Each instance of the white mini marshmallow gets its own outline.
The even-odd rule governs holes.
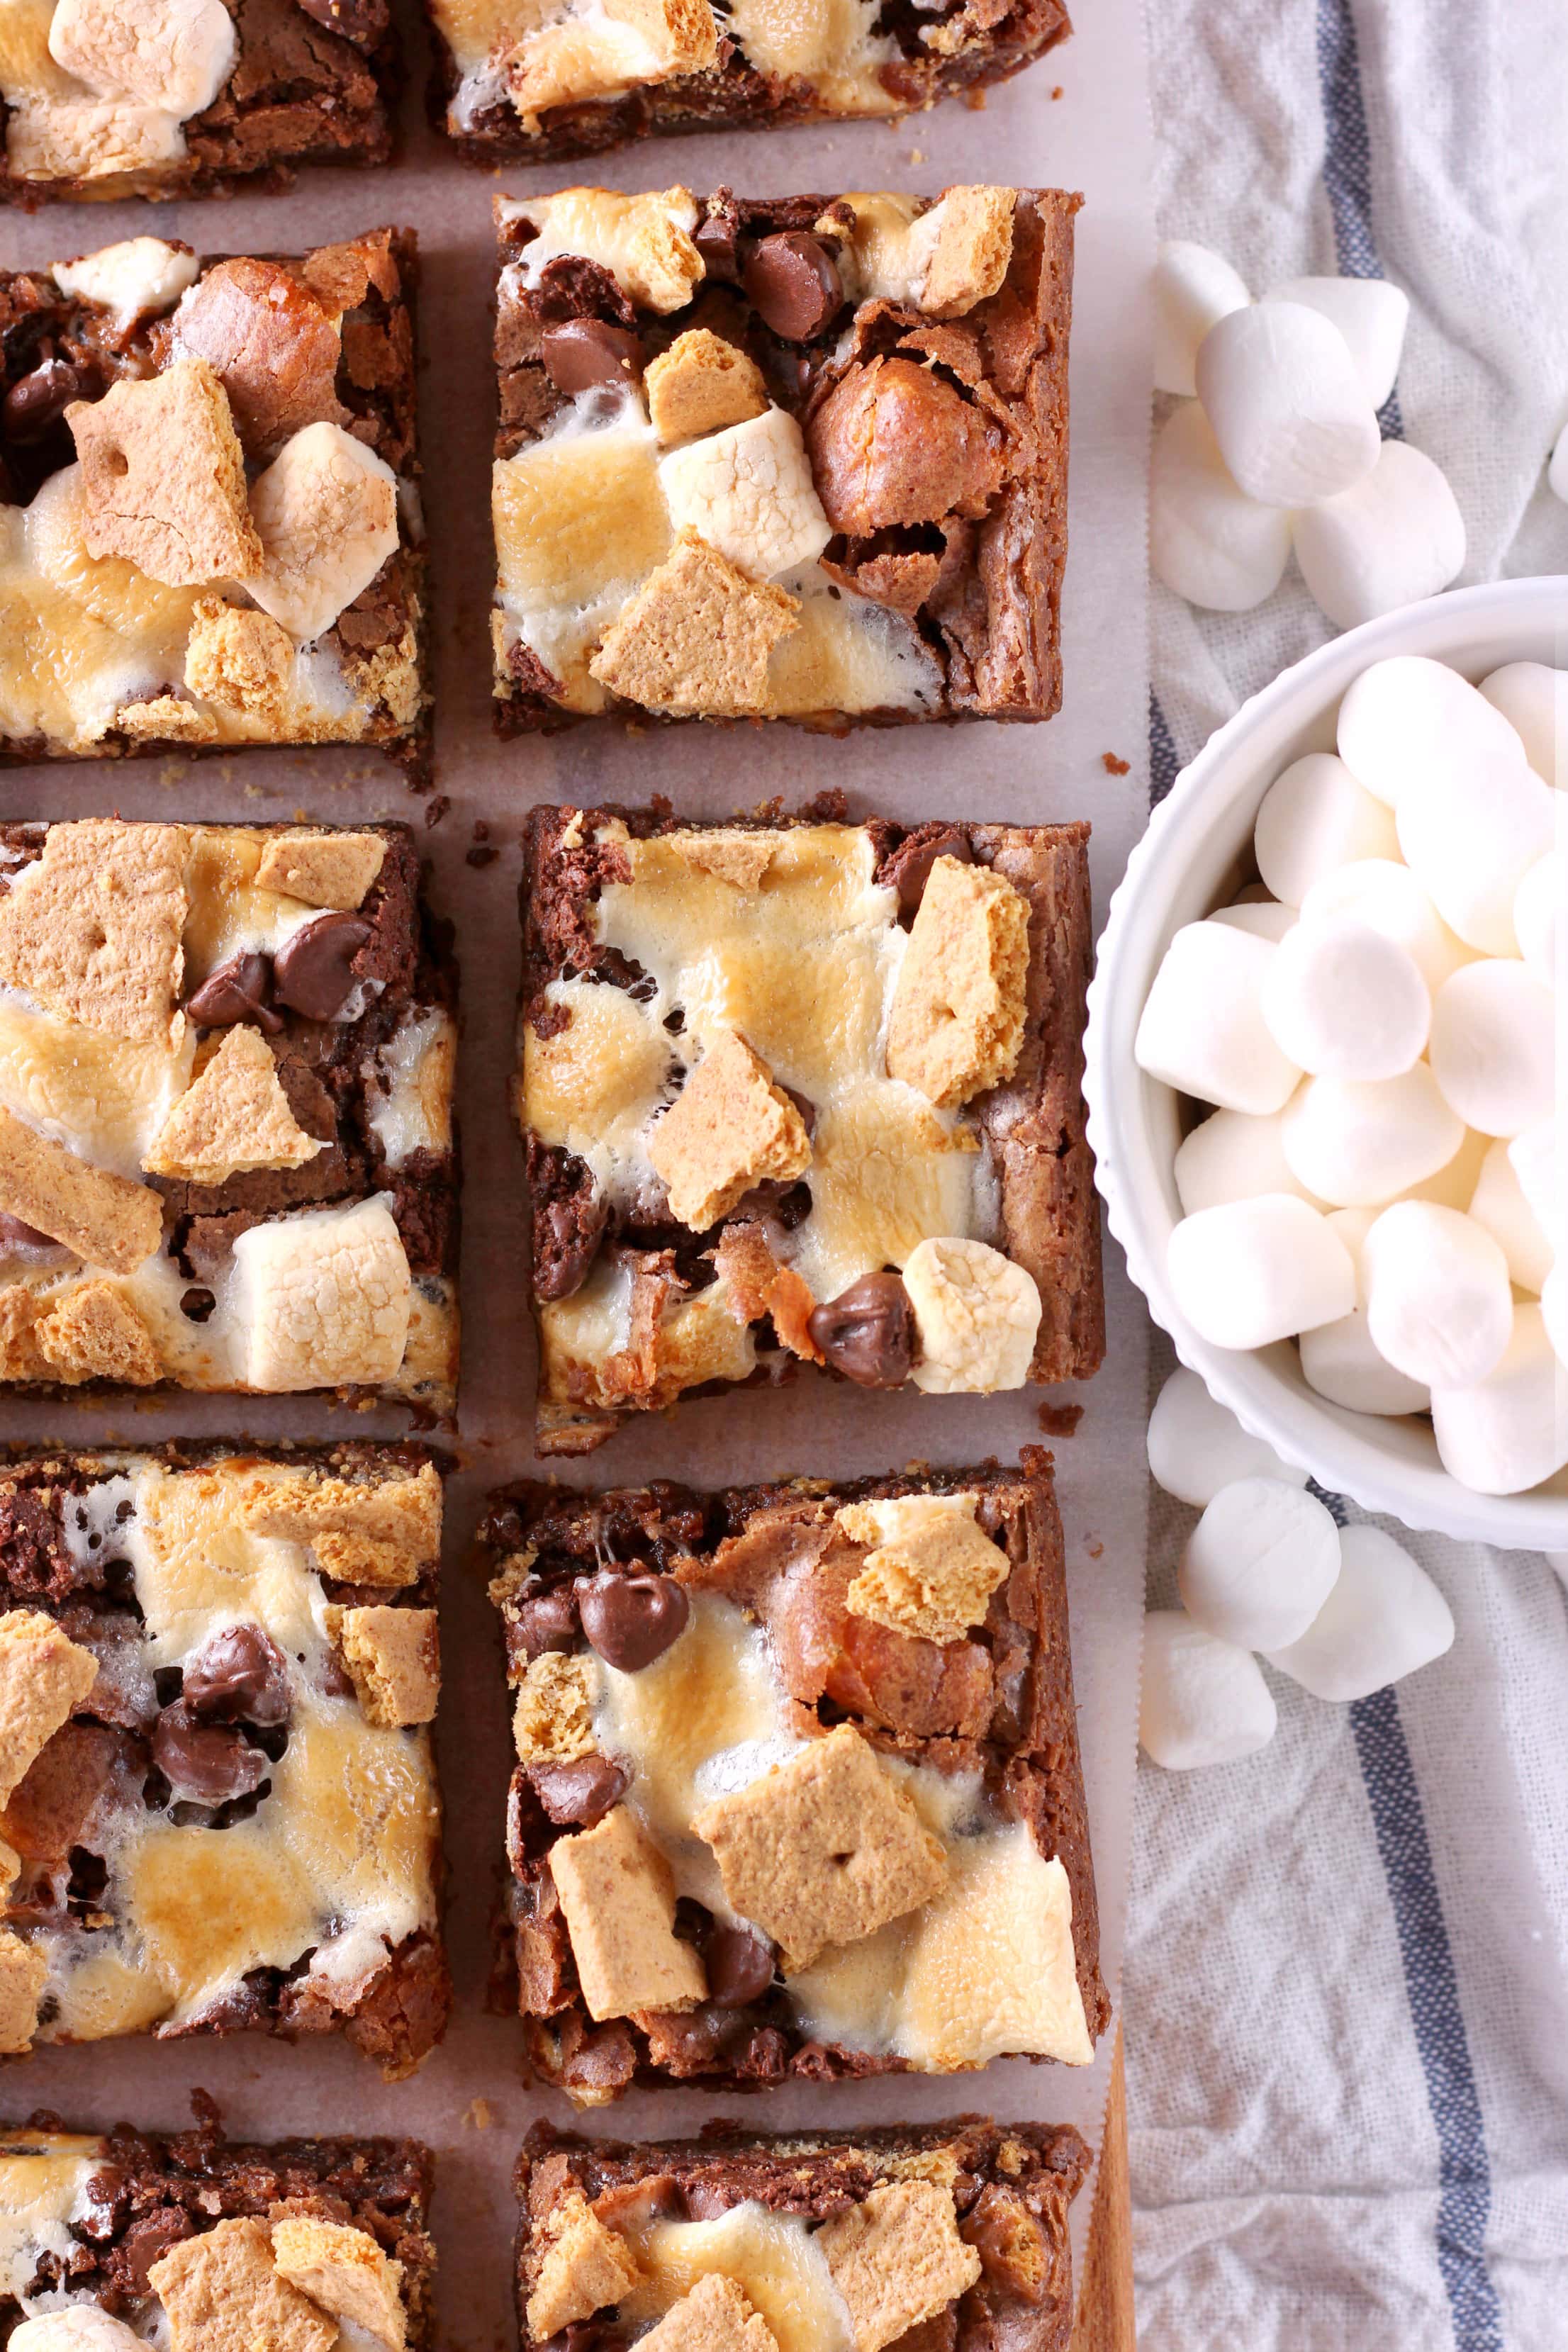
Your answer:
[[[1531,1125],[1508,1142],[1508,1155],[1531,1213],[1546,1236],[1554,1256],[1568,1258],[1568,1161],[1560,1147],[1560,1121],[1556,1116]]]
[[[1300,1087],[1283,1115],[1281,1139],[1289,1165],[1309,1193],[1337,1207],[1382,1206],[1445,1169],[1464,1143],[1464,1122],[1442,1097],[1428,1067],[1421,1064],[1390,1080],[1359,1081],[1326,1076],[1310,1078]]]
[[[1151,1473],[1163,1491],[1200,1510],[1226,1486],[1240,1479],[1265,1478],[1297,1487],[1306,1486],[1307,1471],[1288,1465],[1267,1441],[1247,1433],[1228,1409],[1213,1398],[1198,1375],[1182,1367],[1168,1378],[1154,1405],[1148,1426],[1147,1445]]]
[[[1151,464],[1149,528],[1150,562],[1156,577],[1177,595],[1207,610],[1249,610],[1272,594],[1290,556],[1290,520],[1286,510],[1259,503],[1242,491],[1227,471],[1202,408],[1193,403],[1173,412],[1155,435]]]
[[[1300,1073],[1275,1044],[1262,1015],[1260,999],[1277,946],[1233,926],[1204,921],[1184,926],[1174,934],[1156,974],[1137,1030],[1133,1055],[1140,1067],[1169,1086],[1225,1108],[1260,1114],[1279,1110],[1291,1095]]]
[[[1353,862],[1395,859],[1398,853],[1394,823],[1388,808],[1365,791],[1343,761],[1331,753],[1307,753],[1285,769],[1265,793],[1255,825],[1254,846],[1262,880],[1277,898],[1300,909],[1309,890],[1335,870]]]
[[[1523,1492],[1551,1477],[1568,1463],[1568,1370],[1554,1348],[1542,1306],[1524,1302],[1516,1308],[1507,1349],[1488,1376],[1474,1384],[1448,1389],[1435,1387],[1432,1397],[1433,1430],[1445,1468],[1473,1492],[1499,1495]]]
[[[1498,1363],[1509,1343],[1514,1316],[1507,1262],[1496,1240],[1468,1215],[1428,1202],[1402,1202],[1384,1211],[1369,1229],[1362,1246],[1361,1263],[1369,1332],[1379,1353],[1411,1379],[1432,1388],[1466,1388],[1484,1380]]]
[[[1198,347],[1211,328],[1223,317],[1249,304],[1251,296],[1237,272],[1222,256],[1195,242],[1180,239],[1162,241],[1157,251],[1152,287],[1154,313],[1154,384],[1160,392],[1190,397],[1195,393],[1194,362]]]
[[[1352,919],[1300,923],[1279,946],[1265,987],[1262,1008],[1270,1031],[1285,1054],[1309,1073],[1373,1081],[1397,1076],[1415,1066],[1425,1047],[1431,1018],[1431,1001],[1419,968],[1406,950],[1383,933]]]
[[[1464,967],[1443,984],[1433,1002],[1430,1059],[1433,1075],[1446,1100],[1468,1126],[1488,1135],[1511,1137],[1552,1114],[1556,1024],[1554,996],[1520,961],[1484,960]]]
[[[1531,661],[1506,665],[1480,682],[1479,692],[1513,726],[1522,740],[1529,763],[1543,780],[1560,789],[1568,789],[1568,671]]]
[[[1259,899],[1239,900],[1228,907],[1214,909],[1207,919],[1229,924],[1278,944],[1298,920],[1297,909],[1266,896]]]
[[[1294,1195],[1275,1193],[1203,1211],[1178,1223],[1168,1244],[1167,1271],[1177,1306],[1203,1338],[1214,1345],[1240,1350],[1266,1346],[1349,1313],[1355,1304],[1355,1271],[1349,1255],[1322,1215]]]
[[[68,298],[100,304],[111,312],[117,328],[127,328],[142,318],[171,309],[199,275],[199,261],[190,247],[143,236],[52,266],[55,281]]]
[[[1555,1265],[1542,1290],[1541,1304],[1543,1328],[1560,1364],[1568,1370],[1568,1260]]]
[[[1552,849],[1526,869],[1516,891],[1513,908],[1513,928],[1522,961],[1534,978],[1544,987],[1562,992],[1568,978],[1568,932],[1563,922],[1568,902],[1568,856]]]
[[[1403,1189],[1398,1197],[1428,1202],[1468,1212],[1491,1139],[1466,1129],[1458,1150],[1450,1160],[1431,1176]]]
[[[1356,365],[1363,392],[1373,409],[1381,408],[1394,389],[1409,316],[1409,297],[1384,279],[1330,277],[1305,277],[1289,279],[1269,289],[1263,299],[1303,304],[1319,311],[1341,331]]]
[[[1489,1147],[1468,1213],[1496,1240],[1507,1261],[1510,1280],[1518,1288],[1539,1297],[1554,1259],[1552,1244],[1530,1204],[1510,1156],[1510,1144],[1499,1139]]]
[[[1340,706],[1336,743],[1340,755],[1367,790],[1396,809],[1405,792],[1442,775],[1467,783],[1474,769],[1494,761],[1523,761],[1523,747],[1516,731],[1467,679],[1447,666],[1422,656],[1393,656],[1368,667],[1352,684]]]
[[[1473,955],[1443,921],[1420,882],[1393,854],[1368,858],[1338,867],[1313,883],[1301,902],[1300,912],[1303,920],[1324,920],[1342,916],[1369,925],[1402,945],[1414,959],[1431,992]]]
[[[1467,538],[1464,520],[1446,474],[1430,457],[1404,441],[1384,440],[1372,472],[1351,488],[1295,514],[1291,540],[1305,586],[1323,613],[1342,628],[1353,627],[1445,589],[1457,576],[1466,562]]]
[[[1277,1727],[1277,1706],[1255,1659],[1247,1650],[1215,1638],[1179,1611],[1154,1611],[1145,1617],[1139,1739],[1147,1756],[1168,1770],[1184,1770],[1237,1760],[1266,1746]]]
[[[1217,1109],[1184,1138],[1174,1157],[1173,1172],[1184,1213],[1190,1215],[1200,1210],[1255,1197],[1263,1192],[1291,1192],[1321,1209],[1324,1205],[1300,1182],[1284,1156],[1280,1113],[1258,1116]]]
[[[1228,470],[1241,488],[1265,504],[1294,509],[1339,493],[1372,471],[1380,445],[1376,418],[1342,335],[1319,312],[1302,305],[1269,302],[1233,312],[1212,328],[1198,350],[1194,371],[1197,391]]]
[[[1556,441],[1548,466],[1548,486],[1558,499],[1568,504],[1568,424],[1565,424]]]
[[[1249,1477],[1230,1484],[1212,1499],[1189,1537],[1179,1563],[1178,1582],[1189,1615],[1207,1632],[1250,1650],[1271,1650],[1298,1640],[1315,1619],[1339,1574],[1339,1532],[1328,1509],[1303,1489],[1265,1477]]]
[[[1348,1249],[1357,1268],[1357,1306],[1349,1316],[1300,1335],[1300,1345],[1302,1375],[1316,1392],[1346,1409],[1384,1416],[1398,1416],[1426,1410],[1429,1391],[1388,1363],[1373,1346],[1366,1318],[1360,1258],[1365,1236],[1379,1212],[1356,1209],[1332,1212],[1328,1222]]]
[[[1512,910],[1520,884],[1530,866],[1552,847],[1558,797],[1521,758],[1478,761],[1460,776],[1446,772],[1433,773],[1423,787],[1404,793],[1395,814],[1401,853],[1431,897],[1444,920],[1466,943],[1489,956],[1511,957],[1518,951]]]
[[[1456,1632],[1452,1614],[1437,1586],[1407,1551],[1378,1528],[1358,1525],[1341,1531],[1341,1575],[1312,1627],[1294,1643],[1270,1654],[1268,1662],[1321,1700],[1342,1704],[1363,1698],[1432,1662],[1451,1648]]]

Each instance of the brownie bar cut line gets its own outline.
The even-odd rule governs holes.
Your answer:
[[[1087,2064],[1110,2011],[1098,1964],[1098,1916],[1075,1719],[1061,1530],[1047,1453],[1032,1449],[1021,1470],[924,1471],[845,1485],[806,1478],[707,1495],[674,1485],[583,1494],[526,1482],[496,1494],[479,1533],[505,1633],[516,1752],[506,1832],[511,1886],[498,1925],[497,2005],[520,2014],[531,2070],[582,2105],[602,2104],[635,2084],[749,2090],[784,2082],[973,2070],[1004,2054]]]
[[[0,271],[0,761],[206,751],[261,744],[374,743],[424,784],[430,755],[429,695],[425,682],[426,556],[416,438],[413,299],[417,245],[412,231],[385,228],[296,256],[198,256],[181,244],[143,236],[36,270]]]
[[[793,721],[818,730],[963,719],[1047,719],[1060,705],[1059,603],[1067,545],[1068,366],[1075,196],[1057,190],[954,185],[935,198],[889,194],[753,199],[675,188],[633,195],[587,186],[495,203],[500,250],[495,346],[500,392],[491,499],[499,574],[493,620],[497,720],[503,735],[547,730],[589,718]]]
[[[523,2352],[566,2341],[578,2352],[613,2352],[635,2328],[655,2352],[700,2346],[745,2352],[875,2352],[889,2343],[942,2352],[1068,2352],[1074,2306],[1068,2211],[1089,2168],[1089,2149],[1072,2127],[960,2116],[944,2124],[753,2137],[733,2123],[710,2124],[700,2139],[634,2142],[581,2139],[536,2124],[518,2161],[518,2299]]]

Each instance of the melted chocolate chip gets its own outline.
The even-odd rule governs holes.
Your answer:
[[[182,1293],[179,1304],[181,1313],[189,1320],[198,1324],[205,1323],[216,1308],[216,1294],[205,1285],[192,1285]]]
[[[624,1672],[637,1672],[651,1664],[673,1643],[684,1629],[690,1611],[687,1594],[672,1577],[654,1573],[626,1574],[603,1571],[594,1578],[578,1580],[577,1591],[583,1630],[595,1650],[611,1665]]]
[[[734,216],[710,212],[696,230],[693,242],[704,263],[706,279],[736,282],[740,276],[738,258],[738,221]]]
[[[855,1383],[873,1388],[897,1388],[908,1378],[913,1360],[915,1331],[912,1307],[899,1275],[876,1271],[858,1279],[832,1301],[815,1308],[807,1320],[810,1336],[832,1367]]]
[[[549,1651],[568,1651],[574,1647],[580,1630],[577,1600],[570,1587],[559,1587],[521,1603],[517,1612],[518,1631],[525,1651],[531,1660]]]
[[[66,407],[81,394],[82,383],[78,370],[68,362],[58,357],[46,360],[11,385],[0,407],[0,427],[11,441],[24,445],[37,441],[61,417]]]
[[[270,1772],[269,1761],[262,1752],[247,1745],[238,1730],[201,1725],[184,1699],[161,1713],[151,1739],[153,1761],[167,1780],[174,1798],[215,1807],[255,1791]]]
[[[901,914],[912,916],[920,907],[934,862],[945,856],[966,865],[973,863],[973,853],[967,835],[961,828],[935,826],[919,828],[894,855],[882,878],[897,887]]]
[[[150,2215],[132,2222],[119,2246],[120,2263],[140,2294],[150,2295],[149,2273],[171,2248],[195,2233],[193,2222],[182,2210],[172,2210]]]
[[[16,1258],[40,1263],[67,1259],[73,1254],[51,1236],[11,1213],[0,1212],[0,1257]]]
[[[261,953],[241,951],[216,967],[187,1001],[186,1012],[198,1025],[208,1028],[226,1027],[247,1021],[255,1022],[268,1036],[279,1034],[285,1024],[269,1004],[272,974],[269,960]]]
[[[312,919],[292,935],[274,958],[275,989],[278,1000],[312,1021],[330,1022],[341,1010],[355,986],[352,967],[354,958],[372,937],[372,926],[353,913],[334,910]]]
[[[572,1297],[582,1287],[598,1253],[607,1222],[609,1201],[595,1188],[591,1177],[586,1184],[565,1198],[548,1201],[535,1215],[533,1230],[534,1288],[538,1298],[553,1300]]]
[[[546,1815],[556,1825],[593,1826],[616,1804],[629,1782],[626,1769],[603,1756],[588,1755],[566,1762],[531,1766],[527,1776]]]
[[[288,1668],[283,1654],[258,1624],[245,1622],[216,1632],[185,1664],[183,1695],[189,1710],[204,1723],[249,1723],[258,1726],[275,1726],[288,1722],[291,1701]]]
[[[743,275],[744,291],[771,331],[788,341],[805,341],[818,334],[843,305],[843,286],[837,265],[822,242],[805,231],[785,231],[761,239],[746,259]]]
[[[318,23],[360,47],[372,48],[385,36],[389,22],[388,0],[299,0],[299,5]]]
[[[774,1948],[765,1937],[742,1927],[717,1926],[708,1942],[704,1955],[710,2000],[722,2007],[738,2009],[762,1998],[773,1981],[776,1962]]]
[[[545,371],[556,391],[569,396],[598,384],[634,382],[642,371],[642,348],[636,332],[594,318],[580,318],[547,327],[541,337],[540,351]]]

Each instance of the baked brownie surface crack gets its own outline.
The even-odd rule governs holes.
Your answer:
[[[0,827],[0,1381],[59,1390],[89,1383],[280,1392],[317,1389],[380,1395],[442,1413],[456,1392],[456,1168],[451,1114],[456,974],[419,896],[419,863],[408,828],[250,827],[93,821]]]
[[[0,759],[14,761],[277,743],[373,742],[421,775],[428,752],[428,698],[424,685],[425,557],[415,436],[411,232],[385,229],[292,257],[200,258],[186,247],[143,236],[44,270],[0,273]]]
[[[496,344],[501,394],[491,497],[498,562],[494,688],[503,733],[551,728],[599,713],[677,719],[787,719],[819,728],[966,718],[1045,719],[1060,703],[1058,606],[1067,539],[1068,363],[1074,197],[1056,191],[963,185],[933,200],[889,194],[763,200],[583,188],[496,204],[501,250]]]
[[[358,1445],[263,1454],[197,1449],[8,1457],[0,1464],[0,1856],[5,1888],[0,1945],[0,2050],[154,2032],[160,2038],[257,2030],[289,2036],[342,2032],[392,2079],[410,2073],[442,2033],[449,1998],[438,1916],[439,1806],[429,1733],[440,1683],[437,1618],[442,1491],[435,1459],[417,1447]]]
[[[840,1486],[807,1479],[708,1496],[671,1485],[587,1495],[528,1484],[498,1494],[481,1532],[505,1631],[516,1752],[507,1830],[512,1887],[500,1924],[499,1990],[521,2016],[532,2069],[584,2105],[612,2098],[632,2083],[693,2081],[730,2089],[895,2072],[954,2073],[1009,2053],[1087,2064],[1107,2014],[1073,1700],[1061,1537],[1047,1454],[1023,1469],[933,1472]]]
[[[632,1412],[661,1408],[692,1388],[784,1379],[806,1362],[868,1387],[983,1392],[1092,1374],[1104,1353],[1099,1231],[1081,1092],[1081,1045],[1090,939],[1086,827],[765,820],[698,827],[650,812],[550,808],[533,811],[526,825],[520,1103],[528,1150],[535,1312],[539,1333],[538,1449],[550,1454],[589,1451]]]

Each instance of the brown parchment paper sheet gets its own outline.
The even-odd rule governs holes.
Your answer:
[[[42,2051],[0,2073],[0,2116],[13,2122],[45,2105],[84,2126],[126,2117],[167,2129],[186,2123],[191,2087],[209,2088],[237,2135],[315,2130],[412,2132],[436,2147],[442,2340],[467,2352],[511,2344],[510,2168],[524,2129],[537,2114],[571,2111],[521,2082],[515,2023],[482,2013],[489,1921],[501,1854],[508,1740],[499,1640],[468,1543],[484,1490],[530,1469],[532,1349],[522,1280],[521,1154],[506,1112],[520,950],[515,912],[520,817],[536,800],[671,798],[683,813],[716,818],[777,793],[792,806],[830,783],[847,788],[854,814],[1024,820],[1091,818],[1098,920],[1146,813],[1145,466],[1148,406],[1149,126],[1139,0],[1081,0],[1076,37],[973,111],[953,103],[904,122],[663,141],[548,173],[473,171],[445,153],[423,122],[424,41],[415,32],[402,159],[383,173],[307,173],[291,193],[168,205],[48,205],[33,216],[0,213],[0,262],[43,264],[140,232],[182,236],[201,251],[291,251],[387,221],[416,226],[422,246],[420,423],[437,616],[437,801],[413,800],[389,763],[339,748],[191,761],[57,764],[0,774],[5,817],[409,818],[423,831],[437,908],[456,921],[464,1005],[459,1093],[465,1160],[460,1472],[449,1488],[440,1758],[447,1811],[448,1915],[458,2005],[447,2042],[412,2082],[391,2087],[340,2044],[192,2040]],[[755,192],[911,187],[988,180],[1080,189],[1072,359],[1071,540],[1066,587],[1064,709],[1047,727],[897,730],[832,740],[791,730],[580,730],[548,742],[499,745],[489,726],[490,195],[584,180],[631,188],[729,184]],[[1110,1266],[1110,1357],[1093,1383],[1048,1396],[1087,1408],[1075,1435],[1055,1444],[1071,1591],[1074,1657],[1108,1983],[1119,1991],[1130,1847],[1144,1546],[1146,1323],[1118,1261]],[[561,1474],[577,1484],[869,1473],[920,1458],[959,1465],[1041,1441],[1041,1390],[988,1400],[882,1396],[805,1377],[791,1389],[704,1401],[624,1434]],[[626,2137],[693,2130],[720,2112],[764,2128],[923,2118],[973,2108],[1075,2123],[1099,2146],[1112,2033],[1091,2070],[1001,2064],[984,2075],[795,2089],[737,2100],[684,2093],[638,2094],[587,2119],[590,2130]],[[402,1415],[349,1413],[297,1400],[189,1399],[113,1410],[0,1402],[0,1438],[87,1443],[213,1432],[245,1437],[398,1434]],[[481,868],[466,862],[478,822],[500,855]],[[1074,2214],[1080,2273],[1091,2186]]]

